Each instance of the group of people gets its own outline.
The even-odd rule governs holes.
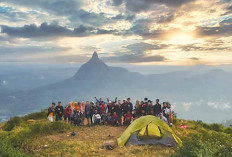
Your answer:
[[[53,122],[53,116],[55,115],[56,122],[57,121],[64,119],[65,122],[75,125],[85,125],[85,121],[89,125],[98,125],[103,124],[116,126],[121,125],[129,125],[133,121],[138,118],[142,116],[148,115],[152,115],[156,116],[164,121],[171,127],[172,125],[172,115],[171,104],[167,102],[163,102],[162,107],[158,100],[160,99],[156,99],[156,102],[154,106],[154,102],[146,98],[142,101],[137,100],[135,105],[132,104],[130,98],[124,99],[121,103],[121,99],[117,101],[117,96],[114,101],[110,101],[107,97],[107,103],[101,99],[97,99],[95,96],[95,102],[84,101],[80,102],[71,102],[64,108],[59,100],[58,105],[56,105],[53,101],[52,105],[48,109],[48,117],[49,121]]]

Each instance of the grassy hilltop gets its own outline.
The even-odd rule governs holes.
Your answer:
[[[136,156],[141,157],[150,156],[170,156],[174,157],[181,156],[195,157],[199,156],[206,157],[219,156],[226,157],[232,156],[232,128],[226,128],[219,124],[207,124],[200,121],[189,121],[177,119],[174,119],[174,124],[173,129],[177,136],[179,136],[183,142],[183,146],[177,148],[167,147],[159,145],[153,146],[128,146],[120,148],[116,146],[113,150],[104,149],[102,146],[106,141],[116,141],[116,140],[126,128],[122,126],[118,127],[107,126],[79,127],[71,126],[62,122],[56,122],[52,123],[48,122],[45,111],[34,113],[21,117],[16,117],[12,118],[7,122],[0,124],[0,157],[13,157],[36,156],[65,156],[69,157],[84,156],[113,156],[117,157],[130,156]],[[183,123],[187,124],[188,128],[187,129],[183,129],[178,126]],[[73,130],[77,133],[75,137],[70,135]]]

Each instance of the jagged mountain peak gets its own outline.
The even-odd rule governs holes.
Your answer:
[[[82,65],[78,71],[74,76],[75,77],[88,76],[86,75],[91,76],[92,76],[100,74],[104,74],[103,75],[107,73],[109,69],[109,68],[98,56],[97,52],[95,50],[94,52],[91,59],[86,63]]]
[[[98,55],[96,51],[94,51],[94,52],[91,59],[99,59],[98,56]]]

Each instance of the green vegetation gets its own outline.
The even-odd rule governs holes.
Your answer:
[[[125,127],[97,126],[91,127],[74,127],[62,122],[49,123],[47,119],[46,111],[42,111],[27,115],[23,117],[17,117],[11,118],[8,122],[0,124],[0,156],[9,157],[46,156],[122,156],[163,156],[180,157],[184,156],[193,157],[232,156],[232,128],[224,127],[220,124],[208,124],[201,121],[190,121],[174,118],[173,124],[173,130],[177,136],[179,136],[183,142],[183,146],[176,148],[166,147],[158,145],[156,146],[135,146],[117,147],[112,150],[107,150],[102,148],[103,143],[110,140],[115,141],[125,129]],[[180,124],[185,124],[189,127],[185,129],[180,128]],[[73,129],[78,134],[75,136],[70,136]]]

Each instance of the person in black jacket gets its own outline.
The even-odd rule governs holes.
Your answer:
[[[81,116],[82,116],[81,112],[76,109],[75,109],[73,113],[73,118],[72,116],[74,126],[80,126],[80,125],[82,121],[81,120]]]
[[[127,111],[127,106],[126,99],[124,99],[122,104],[121,105],[121,113],[123,117],[125,113],[126,115]]]
[[[116,103],[117,102],[117,98],[116,96],[115,101],[111,101],[113,104],[113,102]],[[108,104],[110,101],[107,97]]]
[[[126,113],[129,111],[131,114],[133,110],[133,106],[131,102],[130,103],[131,99],[129,97],[127,100],[127,112]]]
[[[90,117],[91,125],[93,125],[92,117],[94,113],[95,109],[93,100],[90,104],[90,112],[89,112],[91,119]]]
[[[94,114],[96,110],[99,115],[101,111],[101,109],[100,104],[97,102],[95,104]]]
[[[112,117],[113,114],[112,111],[113,105],[112,107],[112,102],[110,100],[107,105],[107,113],[110,113]]]
[[[147,113],[147,115],[153,115],[154,113],[154,109],[153,111],[154,106],[152,101],[148,100]]]
[[[58,103],[58,106],[55,107],[55,109],[56,121],[61,120],[62,120],[62,119],[64,112],[63,106],[62,105],[60,100]]]
[[[158,117],[162,111],[161,106],[161,104],[159,104],[159,99],[156,99],[156,104],[155,104],[153,109],[154,111],[154,115]]]

